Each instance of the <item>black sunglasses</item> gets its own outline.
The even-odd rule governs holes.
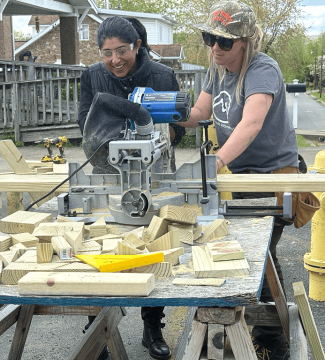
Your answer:
[[[202,32],[202,37],[206,45],[210,46],[208,47],[213,47],[215,44],[217,42],[220,49],[224,51],[230,51],[232,48],[235,41],[234,39],[230,39],[214,35],[204,32]]]

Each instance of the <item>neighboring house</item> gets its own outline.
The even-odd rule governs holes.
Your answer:
[[[109,17],[116,16],[132,16],[138,18],[147,29],[148,37],[148,42],[152,49],[150,55],[153,60],[161,62],[169,66],[177,69],[181,69],[181,63],[184,58],[183,47],[182,45],[173,44],[173,29],[176,24],[175,21],[158,14],[137,13],[118,10],[104,9],[98,9],[98,14],[94,15],[89,13],[84,19],[79,29],[79,47],[80,63],[88,66],[93,63],[100,60],[96,38],[98,27],[103,20]],[[60,63],[61,50],[60,47],[60,21],[58,17],[52,16],[38,16],[40,33],[36,32],[36,16],[32,16],[29,24],[32,28],[34,36],[15,51],[16,60],[20,53],[29,49],[33,56],[37,56],[37,62],[44,63]]]

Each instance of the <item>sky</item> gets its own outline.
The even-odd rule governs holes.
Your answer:
[[[303,14],[304,18],[302,20],[307,29],[307,34],[312,35],[320,35],[325,29],[325,0],[302,0],[300,4],[302,5],[303,9]],[[31,34],[31,29],[28,25],[29,20],[31,16],[13,16],[14,24],[14,30],[18,31],[19,30],[26,34]]]

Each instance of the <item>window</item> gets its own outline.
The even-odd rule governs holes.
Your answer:
[[[79,31],[79,40],[89,40],[89,25],[87,24],[83,24],[82,23],[81,28]]]

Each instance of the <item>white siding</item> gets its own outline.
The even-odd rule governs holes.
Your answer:
[[[146,28],[148,36],[148,43],[151,45],[156,45],[171,44],[173,43],[173,39],[172,35],[173,31],[173,27],[163,22],[158,20],[154,20],[140,19],[140,20]]]

